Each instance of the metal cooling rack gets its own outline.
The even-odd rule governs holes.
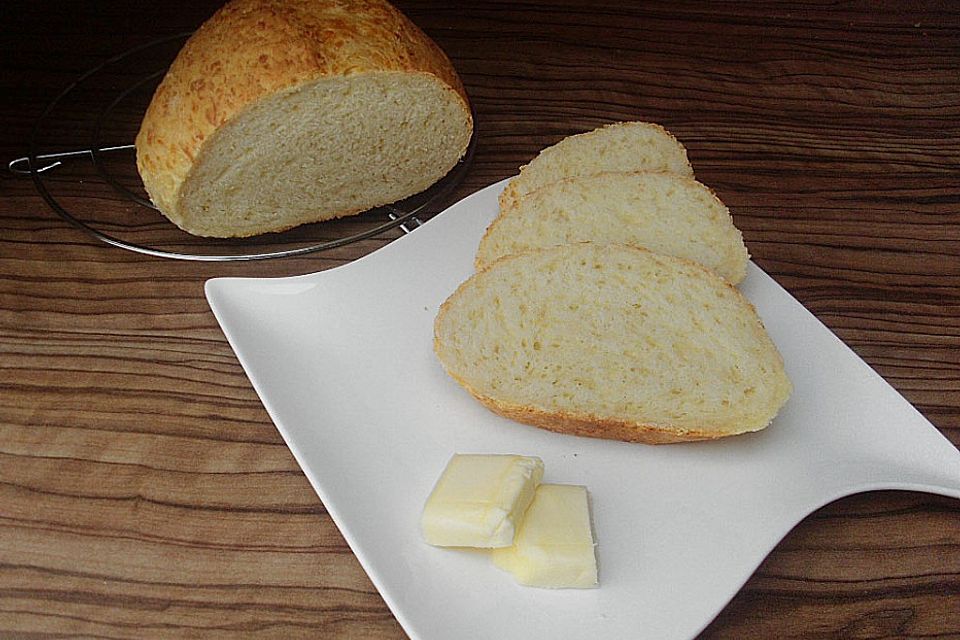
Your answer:
[[[397,227],[407,234],[423,223],[419,217],[442,204],[464,177],[472,161],[476,137],[475,133],[463,158],[444,178],[423,192],[396,203],[371,210],[357,216],[303,226],[291,231],[245,239],[209,239],[190,236],[162,217],[143,190],[133,162],[133,144],[106,144],[103,139],[122,119],[119,112],[138,95],[143,103],[139,109],[127,110],[127,128],[139,125],[139,117],[173,57],[191,31],[151,41],[112,57],[79,76],[51,102],[36,121],[30,137],[28,155],[9,162],[8,169],[14,174],[31,178],[39,194],[59,216],[88,235],[111,246],[146,255],[170,259],[200,261],[248,261],[296,256],[338,248],[380,235]],[[70,106],[84,90],[105,97],[102,109],[94,109],[89,127],[89,143],[67,150],[57,132],[78,116]],[[127,205],[125,214],[116,220],[105,220],[98,212],[79,214],[69,200],[80,202],[104,197],[104,190],[120,195]],[[149,229],[150,240],[140,242],[123,237],[125,231],[144,234]],[[123,87],[115,87],[114,77],[133,76]],[[43,139],[53,129],[54,143],[45,143]],[[57,190],[65,193],[66,184],[73,196],[58,195]],[[163,245],[186,246],[176,251]],[[143,69],[158,65],[158,69],[144,73]],[[58,121],[61,110],[70,115]],[[105,82],[107,70],[115,73]],[[120,135],[132,139],[130,130]],[[61,178],[55,185],[50,176]],[[69,167],[72,176],[63,176]]]

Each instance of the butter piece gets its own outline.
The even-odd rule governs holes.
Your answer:
[[[543,463],[539,458],[514,455],[471,455],[457,454],[452,457],[427,501],[421,519],[421,529],[425,541],[432,545],[446,547],[450,546],[488,548],[508,547],[513,543],[516,527],[530,504],[543,475]]]
[[[534,498],[524,517],[513,546],[491,551],[492,559],[495,565],[513,574],[518,582],[525,585],[550,588],[585,588],[598,586],[595,546],[590,520],[587,489],[583,486],[551,484],[542,484],[537,490]]]

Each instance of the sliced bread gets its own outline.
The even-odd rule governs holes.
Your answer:
[[[791,388],[780,355],[751,304],[727,281],[696,263],[630,246],[578,243],[504,257],[465,281],[442,305],[435,321],[435,350],[446,371],[484,405],[506,417],[557,432],[646,443],[661,443],[718,438],[765,428],[788,398]]]
[[[691,178],[674,174],[651,172],[607,172],[555,181],[526,194],[503,208],[482,239],[476,257],[476,267],[481,269],[502,256],[555,245],[587,241],[636,245],[656,252],[690,259],[715,271],[732,283],[739,283],[745,276],[748,254],[740,232],[735,226],[728,210],[710,189]]]
[[[462,83],[444,52],[405,16],[384,0],[231,0],[198,29],[186,43],[155,92],[136,140],[137,165],[148,194],[161,212],[182,229],[196,235],[219,237],[249,236],[353,214],[418,193],[445,175],[465,153],[473,130],[472,115]]]
[[[501,207],[507,206],[515,199],[548,183],[570,177],[609,171],[663,171],[693,177],[693,172],[684,147],[675,137],[660,125],[642,122],[622,122],[604,126],[588,132],[570,136],[543,150],[510,181],[500,197]]]

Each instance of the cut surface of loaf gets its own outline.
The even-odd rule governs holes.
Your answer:
[[[464,154],[472,134],[472,118],[464,88],[444,52],[410,21],[384,0],[233,0],[216,13],[187,41],[156,91],[136,138],[137,164],[147,192],[162,213],[187,232],[202,236],[239,237],[286,229],[305,223],[350,215],[418,193],[444,176]]]
[[[562,433],[639,442],[658,443],[711,439],[759,430],[768,425],[788,398],[792,389],[780,355],[751,304],[727,281],[693,262],[627,246],[580,243],[532,251],[503,258],[465,281],[442,305],[435,321],[434,349],[446,371],[490,410],[514,420]]]
[[[586,241],[635,245],[660,253],[686,258],[704,265],[736,285],[744,278],[749,257],[740,232],[735,226],[727,208],[709,188],[689,177],[657,172],[608,172],[556,181],[526,194],[502,209],[481,240],[475,261],[478,270],[503,256],[556,245]]]
[[[610,171],[662,171],[693,177],[693,170],[687,157],[686,149],[672,134],[658,124],[642,122],[623,122],[606,125],[592,131],[570,136],[543,150],[510,181],[500,196],[501,207],[508,206],[510,202],[548,183],[566,178]]]

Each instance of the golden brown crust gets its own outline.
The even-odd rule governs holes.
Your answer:
[[[557,433],[578,436],[647,444],[665,444],[718,439],[735,434],[714,430],[679,429],[651,424],[637,423],[594,416],[582,416],[560,412],[555,413],[542,411],[532,407],[507,405],[478,393],[463,381],[457,378],[470,394],[482,404],[495,413],[511,420]]]
[[[646,444],[665,444],[719,439],[735,434],[714,430],[679,429],[643,423],[633,423],[594,416],[578,416],[570,414],[542,412],[530,407],[510,407],[502,405],[491,399],[474,395],[478,400],[495,413],[512,420],[554,432],[578,436],[615,440]]]
[[[136,139],[137,164],[149,195],[164,213],[176,211],[178,191],[206,140],[220,127],[257,99],[323,77],[387,71],[400,71],[432,74],[458,93],[469,113],[468,100],[462,84],[445,53],[406,17],[384,0],[234,0],[217,11],[186,43],[154,95]]]

